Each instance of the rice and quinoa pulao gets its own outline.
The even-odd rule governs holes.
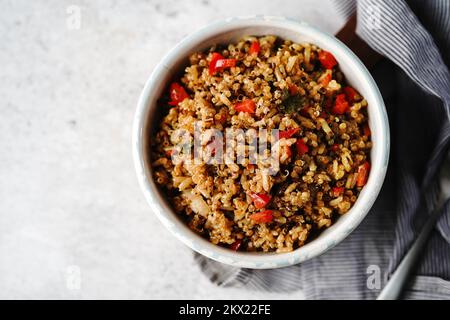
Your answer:
[[[169,202],[190,228],[213,243],[235,250],[255,252],[285,252],[292,251],[310,241],[351,208],[367,181],[370,169],[369,153],[372,145],[368,123],[367,102],[356,90],[348,86],[333,54],[309,43],[298,44],[272,36],[253,37],[249,36],[236,43],[212,47],[208,51],[194,53],[189,58],[189,63],[181,77],[170,84],[160,102],[163,118],[152,138],[151,157],[154,179],[168,197]],[[172,155],[178,142],[174,132],[178,129],[183,129],[194,135],[194,122],[199,122],[203,129],[213,128],[224,132],[227,128],[250,129],[279,129],[279,155],[280,171],[270,176],[262,163],[196,163],[192,161],[172,162]],[[203,147],[212,149],[214,155],[215,142],[202,139]],[[187,149],[194,148],[188,142]]]

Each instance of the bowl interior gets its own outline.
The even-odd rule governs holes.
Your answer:
[[[370,209],[378,194],[384,179],[387,166],[389,150],[389,132],[386,113],[382,98],[374,81],[367,70],[357,57],[344,45],[336,39],[305,24],[278,18],[256,17],[254,18],[237,18],[214,24],[189,36],[171,51],[156,68],[147,83],[142,93],[135,118],[134,135],[134,150],[135,162],[141,186],[151,207],[165,225],[182,241],[196,251],[218,261],[236,266],[255,268],[270,268],[287,266],[309,259],[326,251],[344,239],[361,221]],[[330,227],[309,243],[292,252],[279,254],[235,252],[212,244],[189,229],[171,209],[170,205],[153,181],[148,149],[150,145],[151,133],[159,123],[158,119],[157,101],[172,78],[181,71],[188,62],[188,57],[191,53],[207,49],[215,44],[234,42],[247,35],[261,36],[270,34],[299,43],[306,42],[312,43],[334,54],[348,82],[362,94],[368,102],[369,124],[371,128],[373,145],[371,152],[371,172],[367,183],[351,210],[341,217]]]

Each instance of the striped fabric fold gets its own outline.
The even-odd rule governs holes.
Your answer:
[[[433,124],[433,128],[426,129],[432,133],[434,146],[425,164],[426,168],[422,180],[414,168],[409,168],[404,165],[399,166],[400,198],[395,248],[393,256],[390,263],[389,272],[394,270],[409,247],[415,235],[415,229],[413,223],[417,215],[425,214],[435,210],[439,193],[438,181],[436,175],[448,148],[450,137],[448,130],[448,125],[450,114],[450,74],[432,37],[422,25],[417,17],[403,0],[395,0],[387,2],[372,0],[360,0],[357,5],[358,15],[357,34],[367,42],[372,48],[392,61],[404,71],[406,75],[425,91],[436,96],[441,99],[441,103],[428,103],[427,111],[431,114],[428,124]],[[436,7],[449,8],[450,2],[433,1],[434,12],[440,12]],[[397,150],[400,158],[406,158],[411,154],[401,147]],[[449,210],[442,215],[438,224],[442,225],[444,221],[448,221]],[[438,18],[450,20],[450,16],[444,17],[437,15],[437,25],[441,24]],[[423,7],[421,11],[432,11]],[[416,111],[423,112],[423,106]],[[406,128],[399,133],[407,133]],[[420,206],[424,201],[427,206]],[[415,89],[410,85],[410,91]]]
[[[419,22],[417,18],[403,0],[394,0],[387,2],[372,0],[359,0],[358,5],[358,22],[356,32],[376,51],[388,58],[405,71],[410,78],[427,91],[443,99],[448,113],[449,109],[448,104],[450,93],[447,89],[450,87],[450,77],[446,66],[432,38]]]
[[[438,228],[440,232],[442,237],[450,244],[450,199],[448,199],[445,204],[443,208],[443,213],[439,221],[438,222]]]
[[[265,270],[240,269],[224,265],[201,256],[195,255],[200,267],[213,283],[226,287],[244,287],[250,290],[281,292],[301,290],[307,299],[374,299],[408,250],[431,211],[440,210],[442,214],[419,264],[404,294],[405,299],[450,299],[450,199],[439,209],[442,196],[439,177],[441,166],[448,153],[450,142],[450,74],[448,68],[450,57],[450,0],[419,1],[394,0],[390,1],[364,0],[354,1],[335,1],[338,14],[347,19],[357,9],[357,33],[368,45],[386,58],[371,71],[384,98],[390,121],[392,142],[391,157],[386,179],[380,194],[371,211],[359,227],[345,240],[327,253],[298,265],[281,269]],[[380,272],[381,281],[372,284],[367,281],[372,273]]]
[[[356,2],[353,0],[341,0],[336,3],[336,7],[337,13],[340,17],[346,20],[347,20],[355,13],[356,9]]]

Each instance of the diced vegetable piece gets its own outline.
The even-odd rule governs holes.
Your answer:
[[[250,198],[251,197],[256,208],[260,209],[264,207],[270,202],[271,198],[271,196],[266,194],[261,193],[257,194],[255,193],[250,194]]]
[[[215,52],[213,53],[212,54],[212,58],[209,65],[209,73],[210,75],[214,75],[218,70],[217,71],[216,65],[217,61],[225,58],[220,54]]]
[[[224,124],[226,122],[227,118],[227,114],[224,112],[225,113],[221,113],[218,120],[219,123]]]
[[[309,151],[309,147],[307,146],[303,140],[304,139],[298,139],[296,143],[297,153],[300,155],[302,155],[308,152]]]
[[[221,71],[225,69],[226,68],[234,67],[236,64],[236,59],[218,59],[215,66],[218,71]]]
[[[368,137],[371,136],[371,130],[368,124],[367,123],[363,126],[363,130],[364,136]]]
[[[246,100],[244,100],[234,105],[234,109],[239,112],[246,112],[252,114],[256,111],[255,110],[256,106],[254,101],[250,99]]]
[[[357,91],[353,88],[349,86],[345,87],[344,86],[343,90],[345,94],[348,101],[350,102],[354,102],[358,96],[358,95]]]
[[[333,108],[332,109],[332,113],[337,115],[341,115],[345,113],[349,110],[350,107],[348,102],[346,99],[345,94],[340,94],[336,96],[335,104]]]
[[[272,221],[273,217],[273,212],[270,210],[266,210],[264,211],[258,212],[251,215],[248,217],[256,223],[269,223]]]
[[[344,190],[344,187],[333,187],[332,190],[332,195],[335,197],[337,197],[343,194]]]
[[[298,94],[299,90],[298,86],[294,84],[290,84],[288,87],[289,94],[292,96]]]
[[[289,158],[292,156],[292,151],[290,146],[286,146],[286,153]]]
[[[337,62],[335,58],[330,52],[323,50],[319,52],[318,58],[322,66],[327,69],[332,69],[337,63]]]
[[[212,75],[216,74],[218,72],[222,71],[227,68],[234,67],[236,64],[236,59],[226,59],[220,54],[215,52],[212,54],[212,58],[211,61],[209,65],[209,74]]]
[[[358,169],[356,182],[356,186],[361,187],[365,185],[367,183],[368,177],[370,170],[370,164],[367,160],[366,162],[359,166]]]
[[[242,240],[240,239],[238,240],[237,240],[230,246],[230,250],[231,249],[235,251],[238,251],[242,244]]]
[[[174,151],[173,149],[168,149],[170,150],[165,150],[165,154],[169,157],[171,157],[173,155]]]
[[[334,152],[340,151],[339,150],[339,144],[334,144],[331,146],[331,150]]]
[[[249,52],[250,55],[254,55],[252,54],[258,55],[258,54],[260,51],[260,45],[258,40],[254,40],[256,41],[253,41],[250,47]]]
[[[326,72],[319,78],[319,82],[323,87],[327,87],[329,83],[332,79],[332,71],[330,70],[326,70]]]
[[[279,132],[279,139],[286,138],[286,139],[290,138],[298,132],[300,131],[300,128],[292,128],[294,129],[290,129],[282,131]]]
[[[179,84],[175,82],[170,85],[170,89],[169,89],[171,101],[170,100],[169,105],[175,106],[177,105],[185,99],[189,97],[184,88]]]

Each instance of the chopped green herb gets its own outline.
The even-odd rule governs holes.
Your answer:
[[[297,112],[306,106],[307,101],[306,97],[298,95],[293,95],[295,96],[289,96],[286,100],[285,98],[281,106],[282,111],[286,112],[287,113],[292,113]]]

